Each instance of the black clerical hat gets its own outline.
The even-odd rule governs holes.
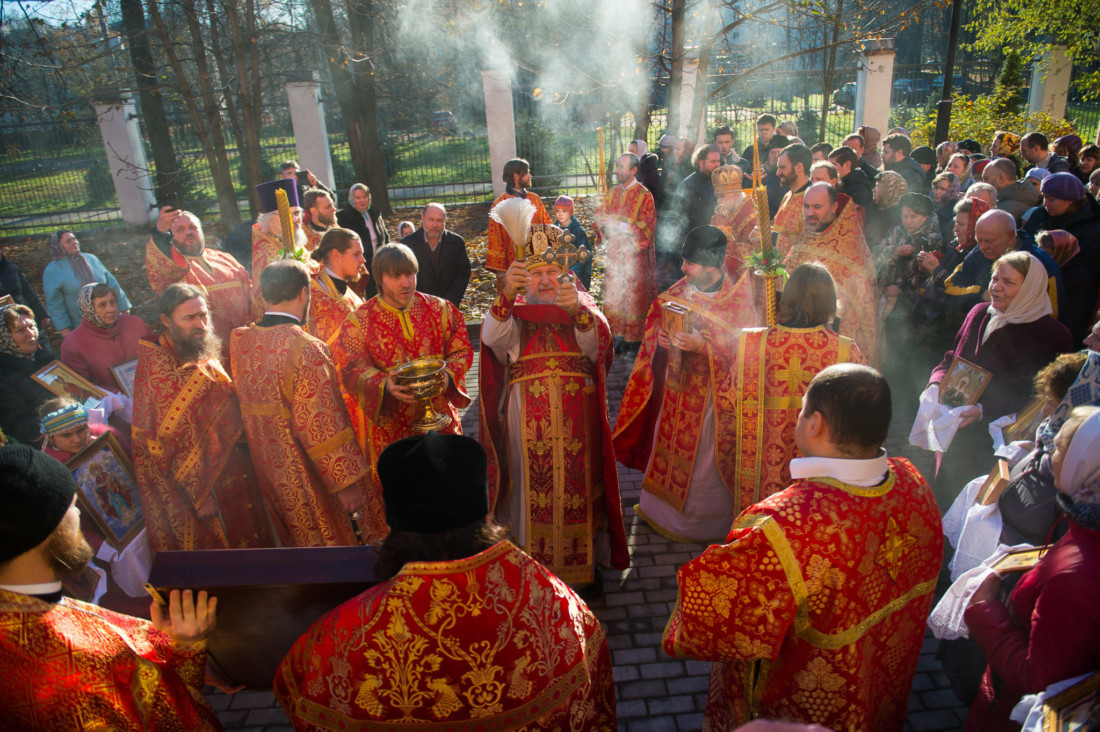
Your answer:
[[[682,246],[681,253],[682,258],[700,265],[719,268],[723,267],[727,241],[725,234],[717,227],[707,225],[692,229],[688,234]]]
[[[280,179],[259,184],[255,187],[260,203],[261,213],[270,213],[278,210],[276,195],[276,191],[281,189],[285,191],[288,199],[288,203],[291,208],[300,207],[297,184],[294,179]]]
[[[56,459],[25,445],[8,445],[0,448],[0,541],[0,562],[6,562],[37,546],[50,536],[63,519],[70,506],[77,489],[77,484],[70,471]]]

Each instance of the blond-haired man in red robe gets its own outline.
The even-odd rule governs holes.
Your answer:
[[[479,388],[482,420],[479,436],[499,477],[500,489],[491,485],[497,517],[511,526],[518,545],[564,581],[579,586],[596,581],[596,563],[624,570],[629,564],[606,401],[606,376],[613,358],[610,328],[589,294],[578,291],[574,280],[559,281],[566,269],[558,251],[548,257],[544,252],[529,254],[525,261],[513,260],[505,276],[504,287],[482,325]],[[545,236],[551,247],[560,248],[562,232],[557,226],[533,225],[527,236],[527,251],[534,251],[533,238]]]
[[[727,533],[733,518],[733,493],[735,489],[733,424],[735,416],[716,393],[735,364],[740,330],[757,324],[748,272],[735,282],[725,276],[723,267],[727,243],[725,235],[714,226],[703,226],[689,231],[682,248],[684,278],[660,295],[647,316],[645,336],[625,390],[614,432],[615,457],[625,465],[645,472],[640,501],[634,510],[657,531],[672,540],[697,542],[719,540]],[[666,311],[685,313],[674,331],[666,319]]]
[[[802,202],[805,226],[785,256],[784,264],[789,272],[804,262],[818,261],[825,265],[836,283],[838,296],[839,333],[854,340],[872,366],[878,364],[877,283],[875,267],[864,236],[864,214],[847,195],[838,192],[828,183],[816,183],[806,189]]]
[[[260,547],[274,545],[250,460],[245,446],[240,406],[231,379],[219,360],[223,347],[210,326],[211,317],[203,292],[194,286],[176,282],[165,290],[159,301],[160,320],[167,330],[157,338],[139,341],[132,425],[134,467],[152,551]]]
[[[207,636],[216,623],[216,600],[201,592],[171,590],[167,607],[151,604],[151,622],[62,596],[61,578],[84,569],[94,554],[79,530],[80,512],[76,506],[77,485],[71,473],[58,461],[24,445],[0,446],[0,474],[4,474],[3,513],[0,517],[0,675],[0,718],[6,731],[65,732],[72,730],[130,730],[215,732],[223,729],[203,694]]]
[[[596,212],[601,240],[605,242],[606,268],[604,286],[604,308],[614,337],[628,348],[637,348],[645,332],[645,316],[658,292],[654,234],[656,226],[656,213],[652,193],[636,179],[639,163],[638,157],[628,152],[617,159],[615,172],[619,183],[610,193],[608,199]]]
[[[262,319],[253,325],[235,330],[232,335],[233,373],[254,466],[274,524],[284,546],[337,546],[357,543],[355,518],[350,517],[363,506],[369,484],[369,467],[357,443],[339,388],[338,378],[328,346],[303,330],[310,304],[310,277],[305,263],[285,258],[269,264],[261,275],[260,284],[267,309]],[[368,533],[363,539],[369,541],[382,538]]]
[[[904,724],[913,679],[942,556],[943,539],[940,515],[928,484],[907,459],[888,459],[882,446],[890,425],[891,405],[889,386],[880,374],[867,366],[844,364],[823,369],[811,382],[794,432],[802,458],[791,461],[792,486],[747,509],[738,517],[724,545],[714,545],[678,571],[679,598],[662,640],[666,653],[714,662],[703,731],[731,730],[757,717],[823,725],[831,729],[900,732]]]

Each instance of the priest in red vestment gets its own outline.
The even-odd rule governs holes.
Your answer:
[[[616,730],[617,722],[610,656],[602,627],[587,605],[560,579],[504,538],[507,531],[490,521],[485,453],[473,438],[431,433],[398,441],[383,452],[378,464],[390,533],[380,548],[375,573],[386,580],[321,617],[294,645],[275,673],[275,694],[298,732],[340,729],[373,730]]]
[[[806,225],[786,256],[784,264],[789,272],[804,262],[817,261],[825,265],[836,283],[838,294],[839,333],[854,340],[871,365],[878,363],[877,304],[877,274],[864,236],[863,213],[846,194],[839,193],[828,183],[815,183],[807,189],[803,198],[803,213]]]
[[[652,193],[635,178],[639,164],[638,158],[630,153],[619,156],[616,166],[616,176],[619,182],[596,212],[600,237],[605,245],[606,268],[604,283],[604,307],[613,336],[631,347],[637,346],[644,336],[647,313],[658,292],[655,246],[656,213]]]
[[[465,386],[466,373],[472,365],[473,353],[463,316],[453,304],[441,298],[416,292],[417,260],[412,251],[404,244],[392,243],[379,248],[373,257],[374,277],[380,292],[350,315],[340,330],[334,350],[354,430],[360,446],[371,465],[375,465],[383,449],[391,443],[414,434],[413,426],[425,411],[407,387],[399,385],[390,372],[419,357],[445,360],[446,388],[432,402],[434,409],[452,419],[443,432],[461,434],[458,410],[471,404]],[[367,520],[384,524],[383,515],[369,515]]]
[[[233,373],[253,463],[272,521],[284,546],[335,546],[357,544],[356,525],[350,515],[362,508],[370,482],[370,469],[355,439],[328,346],[302,329],[310,303],[310,277],[305,263],[285,258],[269,265],[261,275],[260,284],[267,309],[262,319],[253,325],[235,330],[232,335]],[[382,534],[368,531],[361,538],[368,542],[383,538]]]
[[[788,190],[773,218],[772,230],[776,237],[776,245],[781,255],[786,255],[805,228],[803,213],[803,197],[810,183],[809,176],[813,156],[805,145],[794,143],[783,148],[778,158],[776,173],[782,185]]]
[[[262,547],[275,545],[244,440],[241,412],[234,385],[218,359],[223,347],[210,328],[211,317],[202,290],[179,282],[168,287],[159,300],[160,317],[167,330],[157,338],[139,342],[132,425],[133,457],[137,484],[140,494],[152,551]]]
[[[311,305],[308,315],[308,332],[331,347],[335,343],[341,327],[348,316],[362,305],[363,301],[349,284],[358,282],[365,269],[365,256],[362,240],[353,230],[338,227],[329,231],[320,241],[318,248],[311,253],[312,260],[320,265],[319,271],[313,276],[311,287]]]
[[[536,208],[531,224],[552,224],[552,220],[546,211],[540,196],[529,190],[533,178],[528,161],[520,158],[508,160],[504,167],[502,175],[506,188],[505,192],[496,198],[491,209],[504,200],[511,197],[525,198]],[[485,267],[501,278],[515,256],[515,246],[505,227],[499,221],[489,218],[487,249]]]
[[[492,505],[500,521],[509,525],[518,545],[566,583],[582,585],[596,581],[595,564],[625,569],[629,563],[607,407],[606,377],[613,358],[611,334],[605,319],[590,296],[572,281],[562,282],[557,278],[568,270],[558,257],[532,252],[524,261],[513,260],[505,276],[504,285],[482,326],[479,383],[481,428],[478,435],[492,462],[491,478],[499,477],[499,486],[491,484]],[[559,248],[562,230],[555,226],[533,225],[527,236],[529,252],[534,237],[544,233],[551,247]]]
[[[882,446],[891,420],[890,388],[881,374],[866,366],[846,364],[825,368],[810,382],[794,435],[802,457],[791,461],[792,486],[746,509],[737,519],[725,545],[714,545],[678,570],[679,598],[662,640],[666,653],[714,662],[703,730],[729,730],[758,717],[822,725],[835,730],[902,731],[941,560],[943,540],[940,515],[928,484],[907,459],[888,459]]]
[[[194,599],[191,590],[172,590],[167,609],[152,603],[152,623],[62,596],[61,577],[82,570],[94,554],[80,532],[74,477],[60,462],[24,445],[0,446],[0,474],[5,475],[0,524],[0,722],[4,729],[32,732],[69,732],[73,730],[148,730],[152,732],[215,732],[223,729],[203,694],[206,658],[206,637],[216,624],[216,601],[201,590]]]
[[[735,516],[747,507],[787,487],[790,483],[790,460],[799,456],[795,445],[794,429],[802,404],[802,394],[812,378],[827,366],[844,362],[865,363],[862,353],[852,340],[830,330],[836,309],[836,287],[828,270],[818,262],[799,265],[792,273],[784,289],[776,326],[742,330],[736,368],[727,377],[734,387],[719,390],[720,399],[729,400],[728,408],[736,413],[736,450],[719,459],[734,460],[739,489],[735,494]]]
[[[727,277],[738,279],[755,245],[750,241],[750,236],[758,221],[756,210],[753,200],[742,191],[743,172],[740,167],[733,165],[726,165],[715,168],[711,177],[717,201],[710,224],[720,229],[726,235],[727,245],[723,268]]]
[[[714,226],[702,226],[688,233],[682,248],[684,278],[659,296],[646,319],[645,337],[625,389],[614,432],[615,453],[620,463],[645,472],[638,512],[656,531],[673,540],[695,542],[721,540],[732,524],[736,480],[731,461],[722,458],[734,453],[735,414],[718,394],[736,360],[740,329],[757,325],[751,285],[747,271],[735,282],[724,275],[723,266],[727,243],[725,235]],[[688,312],[675,327],[666,322],[668,312]]]
[[[299,205],[297,180],[289,178],[266,182],[255,187],[260,203],[261,213],[252,229],[252,251],[251,274],[253,282],[258,282],[264,268],[271,263],[286,256],[301,260],[307,260],[306,252],[308,239],[302,224],[303,209]],[[286,194],[292,222],[294,246],[288,251],[282,237],[282,224],[279,213],[276,194],[276,190],[283,190]],[[256,287],[253,293],[258,309],[263,308],[261,294]],[[315,270],[315,262],[309,260],[310,267]]]

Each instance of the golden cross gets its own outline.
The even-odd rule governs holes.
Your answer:
[[[799,357],[793,357],[789,363],[788,368],[780,370],[776,372],[780,381],[786,381],[789,393],[796,393],[801,391],[803,384],[808,384],[812,375],[801,368],[801,361]]]
[[[877,552],[876,563],[885,568],[892,579],[896,580],[901,560],[909,551],[916,542],[916,538],[900,531],[892,515],[888,521],[885,539]]]

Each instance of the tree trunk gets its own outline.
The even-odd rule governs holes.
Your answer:
[[[821,105],[818,142],[825,142],[829,104],[835,77],[836,58],[840,31],[844,0],[837,0],[837,11],[833,22],[832,45],[825,52],[823,56],[822,87],[823,96]],[[828,41],[824,36],[823,40]]]
[[[160,88],[156,78],[156,67],[150,49],[144,13],[141,0],[121,0],[121,11],[131,59],[135,74],[140,98],[143,122],[150,141],[154,159],[156,184],[155,197],[158,204],[178,206],[182,204],[182,190],[180,184],[175,152],[167,122]]]
[[[693,106],[688,131],[688,135],[691,139],[696,140],[696,147],[706,143],[706,115],[708,96],[706,92],[707,82],[707,72],[709,65],[709,57],[711,53],[711,45],[709,41],[700,50],[696,75],[695,95],[693,99]]]
[[[682,91],[684,57],[684,19],[687,0],[671,0],[671,20],[672,36],[670,54],[670,72],[668,102],[668,133],[680,137],[680,106]]]
[[[245,181],[248,188],[251,210],[254,216],[259,213],[259,202],[255,187],[263,182],[263,172],[260,154],[261,148],[259,129],[260,117],[256,112],[261,94],[261,86],[252,84],[253,76],[252,71],[256,62],[255,37],[250,34],[246,35],[242,26],[237,0],[226,0],[224,4],[231,32],[236,60],[241,119],[244,136],[237,135],[238,145],[241,151]],[[254,14],[254,6],[251,1],[246,3],[245,14]],[[250,28],[254,26],[254,18],[245,18]]]
[[[372,203],[383,215],[392,215],[392,208],[389,198],[383,148],[377,122],[377,101],[372,62],[365,54],[378,46],[372,30],[379,25],[374,0],[346,0],[346,8],[352,36],[352,48],[358,49],[361,56],[353,66],[352,79],[361,101],[363,117],[360,123],[365,158],[362,163],[366,171],[365,181],[372,192]],[[353,162],[353,166],[359,178],[359,169]]]

